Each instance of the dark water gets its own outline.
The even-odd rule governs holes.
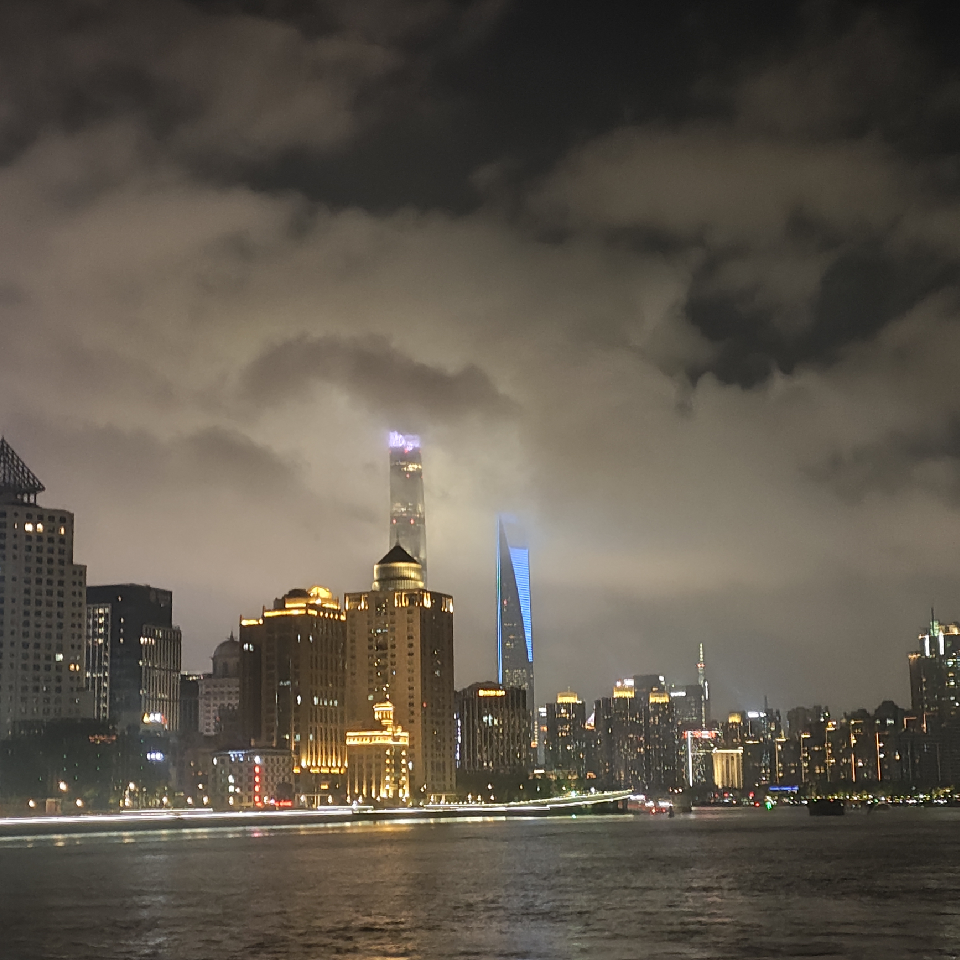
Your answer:
[[[960,952],[960,810],[898,810],[828,819],[809,818],[803,810],[711,812],[676,818],[590,818],[501,822],[347,826],[250,833],[0,842],[0,957],[84,960],[272,958],[600,958],[864,958],[956,958]]]

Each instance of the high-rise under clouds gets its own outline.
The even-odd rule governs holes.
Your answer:
[[[527,704],[531,709],[535,705],[529,551],[522,529],[512,517],[500,516],[498,522],[497,586],[498,601],[497,628],[498,662],[498,681],[505,686],[523,688],[527,694]]]
[[[425,517],[420,437],[412,434],[403,434],[393,431],[389,437],[390,463],[390,494],[391,502],[390,525],[390,546],[398,544],[420,564],[425,584],[427,580]]]

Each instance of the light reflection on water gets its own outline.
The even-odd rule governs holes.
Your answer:
[[[674,958],[812,957],[887,960],[957,958],[960,941],[960,810],[908,810],[813,819],[802,810],[704,812],[673,818],[588,818],[499,822],[369,823],[318,827],[32,839],[0,843],[0,956],[18,958],[225,960],[238,957],[463,960],[528,960]]]

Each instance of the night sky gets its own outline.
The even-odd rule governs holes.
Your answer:
[[[458,685],[495,676],[496,513],[524,517],[530,527],[538,699],[571,685],[588,699],[606,693],[617,676],[661,672],[676,682],[694,682],[697,644],[704,641],[717,709],[821,703],[838,712],[890,698],[909,703],[906,656],[934,603],[942,619],[960,619],[960,323],[960,78],[946,4],[701,2],[587,4],[537,0],[357,0],[246,2],[2,0],[0,25],[0,430],[48,488],[42,502],[77,513],[77,556],[92,583],[146,582],[172,589],[188,669],[208,668],[211,650],[232,628],[291,587],[321,583],[340,593],[370,587],[373,563],[388,549],[388,429],[422,434],[431,587],[455,595]]]

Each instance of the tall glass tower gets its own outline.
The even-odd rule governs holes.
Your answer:
[[[390,468],[390,547],[398,544],[421,565],[423,579],[426,584],[427,570],[424,499],[420,445],[420,436],[403,434],[393,431],[389,436]]]
[[[497,572],[498,611],[497,628],[498,656],[498,681],[505,686],[526,689],[528,709],[535,715],[534,681],[529,552],[523,532],[514,518],[501,515],[498,520],[498,549]]]

